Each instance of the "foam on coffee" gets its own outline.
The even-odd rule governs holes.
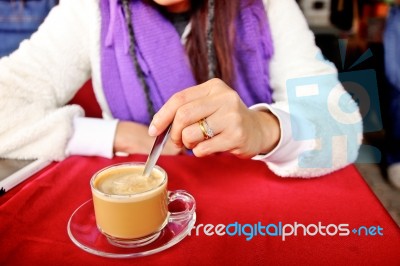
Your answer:
[[[153,171],[149,177],[145,177],[142,175],[143,171],[143,167],[137,166],[128,167],[119,167],[111,168],[99,174],[93,184],[96,189],[100,192],[109,195],[123,196],[130,195],[134,196],[137,195],[146,196],[142,193],[152,190],[152,194],[157,193],[158,189],[154,190],[152,189],[159,187],[162,191],[162,184],[165,178],[161,172],[155,169]]]
[[[98,183],[97,188],[101,191],[107,194],[117,195],[121,195],[134,194],[144,192],[156,187],[162,183],[162,177],[157,175],[153,175],[149,177],[145,177],[140,173],[134,172],[129,174],[125,173],[114,173],[107,178],[104,179]]]

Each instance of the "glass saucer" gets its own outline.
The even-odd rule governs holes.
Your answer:
[[[118,247],[109,243],[108,239],[97,229],[94,212],[93,201],[90,199],[77,208],[70,218],[67,226],[68,234],[73,243],[85,251],[102,257],[119,258],[128,258],[139,257],[154,254],[162,251],[178,243],[188,235],[196,220],[196,214],[195,212],[186,219],[177,221],[170,221],[164,228],[156,240],[145,246],[132,248]]]

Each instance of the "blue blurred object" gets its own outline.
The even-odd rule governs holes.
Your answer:
[[[400,6],[393,5],[387,19],[384,35],[385,65],[385,71],[387,79],[389,82],[389,114],[388,114],[390,121],[388,125],[387,135],[388,141],[387,161],[388,165],[400,162]]]
[[[38,28],[48,14],[52,7],[54,7],[58,2],[58,0],[23,0],[18,1],[12,0],[0,0],[0,57],[7,55],[17,49],[21,41],[30,37]]]
[[[292,135],[295,140],[308,140],[317,138],[320,142],[320,148],[303,152],[299,157],[299,167],[308,168],[317,168],[332,167],[333,159],[333,141],[335,137],[347,138],[347,154],[343,154],[350,163],[357,157],[356,163],[380,163],[382,155],[378,148],[367,144],[362,144],[358,150],[358,139],[363,133],[379,132],[383,127],[381,116],[377,79],[375,69],[355,70],[351,69],[374,56],[368,48],[350,67],[345,69],[347,40],[339,40],[339,49],[341,57],[341,69],[338,75],[332,74],[318,75],[288,79],[286,84],[287,88],[288,100],[291,117]],[[325,121],[324,130],[315,133],[313,126],[309,121],[319,121]],[[320,54],[317,58],[328,65],[334,66]],[[343,86],[348,93],[340,92]]]
[[[339,72],[339,81],[336,74],[329,74],[289,79],[287,82],[287,89],[290,114],[291,112],[292,134],[294,140],[308,140],[316,138],[320,139],[320,148],[303,152],[299,158],[299,167],[304,168],[321,168],[332,167],[333,138],[338,137],[345,137],[347,141],[347,152],[346,157],[348,162],[352,162],[357,156],[358,148],[358,144],[357,140],[360,135],[367,132],[375,132],[382,129],[380,114],[379,99],[377,91],[376,75],[374,70],[365,70],[361,71],[353,71]],[[360,148],[360,155],[357,159],[357,163],[378,163],[381,159],[381,152],[375,147],[363,144]],[[313,126],[307,121],[317,121],[320,120],[325,121],[326,131],[318,131],[319,135],[315,136]],[[340,83],[346,88],[349,94],[335,94],[334,92],[341,88]],[[355,113],[358,113],[357,102],[361,113],[361,121]],[[362,156],[365,154],[371,154],[374,156]],[[299,119],[303,119],[299,124]],[[318,158],[321,160],[314,160]]]

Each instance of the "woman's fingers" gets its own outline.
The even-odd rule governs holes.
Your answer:
[[[211,80],[196,86],[188,88],[173,95],[162,107],[154,116],[149,127],[149,136],[157,136],[171,124],[174,119],[179,108],[181,108],[185,105],[195,100],[209,95],[213,87],[209,85],[216,81]]]
[[[171,130],[170,135],[173,142],[179,146],[180,145],[185,144],[186,147],[187,142],[192,143],[193,139],[188,138],[188,134],[198,140],[202,140],[204,138],[199,123],[202,119],[207,119],[208,123],[214,126],[224,122],[221,118],[223,119],[224,113],[229,112],[226,109],[226,95],[222,94],[215,94],[200,98],[183,106],[177,110]],[[187,135],[185,139],[183,133]],[[219,113],[219,116],[214,114]]]
[[[183,145],[189,149],[192,149],[201,142],[205,140],[206,136],[204,131],[211,130],[214,136],[218,135],[223,129],[222,125],[224,125],[218,120],[216,115],[212,115],[203,120],[202,122],[198,121],[183,129],[182,134],[182,141]]]
[[[244,107],[239,111],[233,111],[221,114],[215,113],[207,119],[209,125],[216,134],[212,138],[205,140],[204,135],[201,141],[198,133],[196,133],[196,138],[190,142],[191,148],[196,156],[200,157],[219,152],[229,152],[241,158],[250,158],[260,153],[268,153],[277,145],[280,138],[279,123],[276,118],[270,113],[259,112],[248,109]],[[184,133],[184,143],[189,142],[185,137]],[[200,128],[197,132],[201,132]]]
[[[251,157],[261,152],[264,153],[268,152],[276,146],[280,136],[279,123],[275,116],[268,112],[261,112],[249,110],[242,101],[237,93],[223,82],[217,79],[213,79],[200,85],[187,89],[176,94],[166,103],[154,117],[149,130],[149,134],[153,136],[160,134],[168,125],[172,123],[170,135],[172,142],[179,147],[185,146],[186,148],[193,149],[195,156],[204,156],[212,153],[228,151],[240,157]]]
[[[235,156],[243,153],[247,153],[246,149],[246,145],[250,138],[254,129],[252,126],[246,126],[247,121],[244,114],[236,112],[231,112],[224,115],[215,114],[206,120],[214,121],[209,123],[210,128],[216,133],[214,137],[206,140],[204,138],[193,147],[193,151],[196,156],[201,157],[218,152],[235,151]]]

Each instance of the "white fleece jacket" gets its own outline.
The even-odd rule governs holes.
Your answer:
[[[13,158],[38,158],[54,160],[61,160],[72,154],[93,155],[112,157],[112,147],[117,121],[113,119],[102,90],[100,63],[100,17],[99,0],[61,0],[59,5],[52,9],[48,17],[31,39],[23,42],[18,50],[9,56],[0,59],[0,157]],[[323,175],[345,166],[356,159],[356,152],[348,156],[345,129],[338,123],[333,125],[317,115],[307,121],[289,113],[288,99],[286,82],[292,78],[336,74],[336,70],[332,65],[317,59],[320,52],[314,42],[314,37],[294,0],[263,0],[269,19],[274,45],[274,54],[270,64],[270,84],[273,89],[274,104],[269,105],[263,103],[250,107],[259,110],[270,109],[280,120],[282,136],[278,146],[269,154],[253,158],[265,161],[273,172],[281,176],[296,176],[309,177]],[[96,97],[102,109],[104,119],[94,119],[84,118],[84,112],[79,105],[65,105],[75,94],[80,87],[91,77]],[[343,132],[343,138],[336,137],[332,143],[332,157],[309,153],[306,159],[328,167],[320,168],[306,168],[299,166],[299,157],[303,152],[321,148],[320,136],[340,136],[339,132]],[[316,113],[327,108],[337,115],[342,116],[341,112],[335,107],[338,103],[321,101],[311,103],[305,106]],[[293,140],[291,125],[300,126],[308,125],[307,132],[313,135],[305,141]],[[337,98],[346,93],[340,85],[331,94]],[[361,132],[360,124],[354,124],[354,132]],[[356,150],[361,141],[361,134],[357,140]],[[343,120],[351,121],[354,117],[343,117]],[[356,118],[362,119],[357,112]]]

